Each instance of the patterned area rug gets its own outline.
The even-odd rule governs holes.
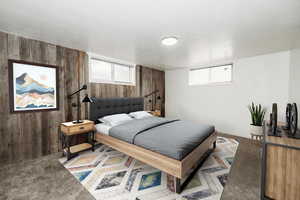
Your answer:
[[[93,152],[89,151],[83,152],[78,156],[68,161],[64,157],[59,160],[82,184],[97,200],[199,200],[219,200],[221,196],[232,163],[239,143],[235,140],[222,137],[218,137],[217,142],[217,147],[199,170],[190,183],[180,195],[169,191],[167,188],[167,177],[165,173],[161,171],[143,163],[125,155],[106,146],[102,145]]]

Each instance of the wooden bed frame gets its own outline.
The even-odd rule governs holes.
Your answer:
[[[180,193],[188,183],[195,174],[199,168],[216,146],[217,133],[215,132],[207,138],[196,148],[190,153],[182,160],[180,161],[163,155],[146,149],[133,144],[128,143],[105,134],[99,133],[95,134],[95,138],[97,142],[104,144],[127,155],[132,157],[144,163],[154,167],[168,174],[167,178],[168,180],[168,187],[172,192]],[[181,182],[185,177],[186,179],[182,184]]]
[[[217,133],[215,132],[208,137],[197,147],[182,160],[180,161],[146,149],[133,144],[128,143],[105,134],[99,133],[95,135],[96,142],[97,141],[136,159],[144,163],[154,167],[166,173],[167,173],[167,184],[169,189],[174,192],[180,193],[196,173],[200,166],[213,150],[216,146]],[[93,102],[90,105],[90,120],[97,122],[99,118],[109,115],[123,113],[127,113],[144,110],[144,97],[137,97],[135,98],[92,98]]]

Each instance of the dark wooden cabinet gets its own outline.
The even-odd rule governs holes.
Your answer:
[[[262,157],[262,169],[261,192],[261,199],[264,200],[272,199],[277,200],[300,200],[300,140],[298,139],[289,138],[286,133],[282,128],[279,128],[281,132],[282,137],[269,136],[270,131],[267,125],[264,128],[264,135]]]

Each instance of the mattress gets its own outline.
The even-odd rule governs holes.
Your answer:
[[[154,117],[150,117],[144,119],[131,121],[117,126],[112,127],[109,131],[109,135],[119,139],[142,147],[152,151],[157,152],[166,156],[173,158],[177,160],[182,160],[191,152],[197,147],[208,137],[213,134],[215,130],[214,126],[194,123],[192,122],[169,119]]]
[[[108,135],[109,133],[110,128],[111,130],[111,126],[101,123],[97,124],[95,126],[98,133],[100,133]]]

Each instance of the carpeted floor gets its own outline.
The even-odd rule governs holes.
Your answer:
[[[0,168],[0,200],[89,200],[94,199],[90,194],[58,161],[59,156],[62,154],[58,154],[47,156],[37,159],[16,164],[7,165]]]
[[[62,154],[56,154],[33,160],[10,165],[0,166],[0,200],[73,200],[91,200],[95,198],[77,181],[75,177],[68,172],[58,161],[58,159]],[[223,200],[255,200],[259,199],[260,191],[259,192],[260,169],[259,146],[253,143],[248,139],[237,137],[232,137],[240,143],[236,154],[234,163],[232,165],[228,179],[221,198]]]
[[[64,158],[60,159],[61,162],[82,184],[97,200],[168,200],[173,199],[192,200],[196,199],[211,200],[219,200],[223,191],[223,188],[226,183],[230,168],[234,160],[235,153],[239,143],[235,140],[222,137],[218,137],[217,142],[217,147],[204,163],[185,190],[180,195],[168,190],[167,185],[167,174],[157,169],[136,160],[124,154],[114,150],[104,145],[100,146],[95,152],[89,151],[82,153],[77,157],[68,161]]]

